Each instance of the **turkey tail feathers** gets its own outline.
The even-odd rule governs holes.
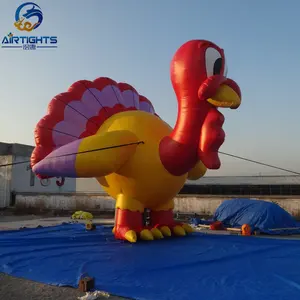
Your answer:
[[[35,127],[35,140],[36,146],[31,157],[31,165],[32,167],[57,148],[82,138],[93,135],[97,132],[100,127],[109,117],[120,112],[131,110],[140,110],[156,115],[153,105],[146,97],[142,96],[130,85],[126,83],[118,83],[111,79],[106,77],[100,77],[93,81],[83,80],[77,81],[69,87],[68,91],[57,95],[51,101],[48,106],[47,115],[42,118]]]

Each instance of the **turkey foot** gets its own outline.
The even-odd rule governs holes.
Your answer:
[[[194,231],[192,227],[190,225],[183,223],[174,221],[173,212],[173,210],[168,210],[166,211],[152,211],[151,214],[151,222],[154,227],[159,229],[163,235],[164,236],[169,237],[173,234],[177,236],[184,236],[188,233],[190,233]]]
[[[113,229],[114,234],[117,239],[126,240],[129,242],[134,243],[139,239],[148,241],[156,239],[160,239],[164,237],[163,236],[159,229],[147,227],[143,226],[143,220],[142,213],[136,211],[132,211],[125,209],[121,209],[117,208],[116,211],[116,218],[115,216],[116,222],[115,226]]]

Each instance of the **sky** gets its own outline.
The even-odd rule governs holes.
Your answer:
[[[35,51],[26,51],[18,49],[0,49],[1,72],[0,77],[0,141],[34,145],[33,131],[36,124],[46,113],[47,105],[54,96],[65,91],[74,82],[81,79],[93,80],[104,75],[118,81],[128,82],[153,102],[156,112],[173,127],[177,116],[177,102],[170,80],[170,62],[175,52],[182,44],[191,39],[209,39],[224,49],[228,67],[228,77],[234,79],[240,86],[242,93],[242,104],[238,110],[221,109],[225,119],[224,129],[226,133],[226,140],[220,150],[229,153],[300,172],[300,162],[298,158],[300,151],[299,131],[300,125],[300,96],[297,90],[300,86],[300,22],[299,17],[300,3],[296,0],[283,1],[239,0],[182,1],[176,0],[152,1],[130,0],[89,0],[83,1],[61,0],[35,0],[43,11],[44,19],[40,27],[35,31],[35,35],[53,35],[58,36],[59,45],[58,49],[43,49]],[[267,175],[289,174],[221,155],[222,165],[221,170],[210,171],[208,175],[218,176],[225,175]],[[15,11],[22,1],[8,0],[1,0],[0,21],[0,40],[10,32],[19,34],[13,24]]]

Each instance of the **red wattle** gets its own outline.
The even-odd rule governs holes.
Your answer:
[[[169,136],[165,136],[161,141],[159,145],[159,152],[161,161],[166,170],[171,174],[175,176],[180,176],[184,174],[189,170],[197,163],[198,159],[197,148],[192,146],[188,144],[183,144],[174,140]]]
[[[215,152],[203,153],[200,149],[199,153],[200,151],[199,155],[200,159],[206,167],[206,168],[211,170],[215,169],[215,170],[220,168],[221,164],[220,158],[219,157],[218,152]]]
[[[218,152],[219,149],[224,142],[225,138],[225,133],[222,127],[224,121],[224,117],[217,109],[212,107],[208,113],[202,126],[201,135],[199,146],[198,154],[200,159],[203,163],[208,169],[219,169],[221,165]]]

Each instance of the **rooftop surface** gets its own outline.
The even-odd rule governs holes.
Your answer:
[[[207,176],[195,181],[187,181],[187,185],[300,185],[300,176],[294,175],[290,175],[286,176]]]
[[[34,148],[33,146],[15,143],[12,143],[14,144],[0,142],[0,155],[12,155],[19,156],[30,157],[32,152]]]

